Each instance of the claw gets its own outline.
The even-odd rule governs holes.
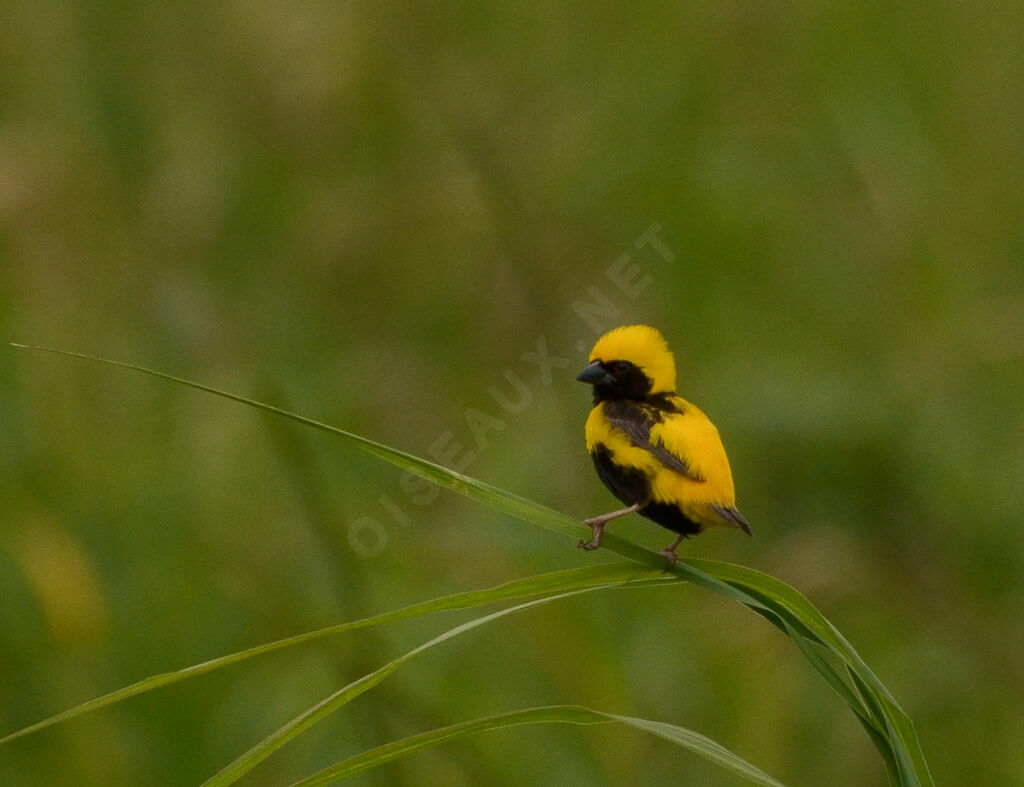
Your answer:
[[[585,523],[591,526],[593,533],[591,541],[579,540],[578,547],[587,551],[593,551],[599,548],[604,526],[604,520],[600,516],[591,520],[584,520]]]
[[[668,566],[666,567],[666,571],[671,569],[677,561],[678,557],[675,551],[678,546],[686,536],[681,533],[671,544],[659,553],[668,559]]]
[[[582,521],[593,529],[593,537],[591,541],[587,542],[582,540],[578,543],[578,547],[588,551],[592,551],[599,548],[604,527],[607,522],[624,515],[641,510],[646,505],[646,501],[629,506],[629,507],[591,518],[585,519]]]

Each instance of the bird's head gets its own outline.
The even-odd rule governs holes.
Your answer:
[[[590,364],[577,376],[578,380],[594,386],[596,402],[611,399],[628,399],[639,400],[651,395],[674,392],[676,376],[674,358],[660,332],[650,326],[632,325],[617,328],[603,335],[594,346],[589,356]]]

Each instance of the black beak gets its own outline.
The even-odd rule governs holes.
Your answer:
[[[576,380],[593,385],[600,384],[609,384],[615,381],[611,375],[604,367],[601,361],[593,361],[578,374]]]

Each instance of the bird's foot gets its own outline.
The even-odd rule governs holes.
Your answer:
[[[606,520],[602,517],[594,517],[596,518],[584,520],[584,523],[591,526],[593,532],[592,539],[588,541],[581,539],[578,543],[578,547],[587,551],[593,551],[599,548],[603,532],[604,524]]]
[[[665,571],[671,570],[674,566],[678,558],[675,550],[686,536],[683,534],[679,534],[669,546],[662,550],[660,554],[664,556],[668,559],[668,564]]]

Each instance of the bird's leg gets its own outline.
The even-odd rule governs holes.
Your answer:
[[[588,551],[592,551],[597,549],[600,545],[604,527],[607,522],[618,517],[639,511],[646,505],[647,501],[643,501],[632,505],[626,508],[615,511],[595,517],[583,520],[585,524],[589,525],[592,529],[593,533],[592,539],[588,542],[583,540],[579,540],[578,547]]]
[[[669,560],[668,567],[669,568],[673,567],[677,560],[677,555],[675,551],[678,546],[686,536],[680,533],[669,546],[662,550],[660,554],[664,555]]]

